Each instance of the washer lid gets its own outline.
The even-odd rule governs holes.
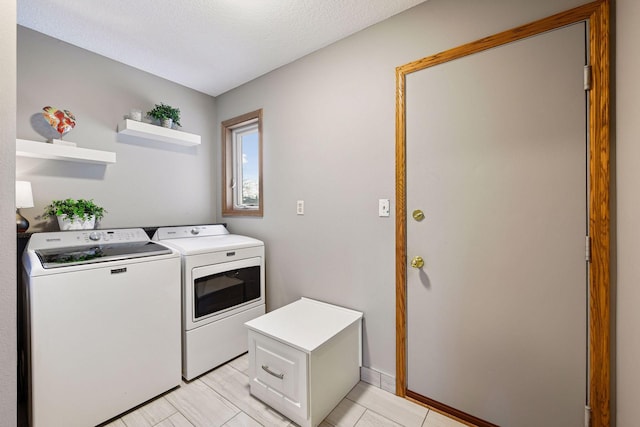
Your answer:
[[[119,260],[153,256],[157,255],[170,254],[171,250],[157,243],[149,242],[138,242],[118,243],[102,245],[96,245],[78,246],[62,248],[40,249],[35,251],[44,269]]]

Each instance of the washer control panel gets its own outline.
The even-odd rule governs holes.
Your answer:
[[[126,243],[149,242],[150,238],[142,228],[127,228],[129,229],[72,230],[53,232],[35,233],[31,236],[28,244],[28,248],[33,250],[59,248],[66,248],[117,243]]]
[[[78,236],[78,240],[83,241],[86,243],[108,243],[112,242],[114,243],[123,242],[144,241],[149,240],[147,235],[142,229],[123,229],[119,230],[94,230],[82,232],[81,236]]]

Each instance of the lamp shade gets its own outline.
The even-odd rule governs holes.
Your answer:
[[[16,181],[16,208],[29,208],[34,207],[33,197],[31,183],[27,181]]]

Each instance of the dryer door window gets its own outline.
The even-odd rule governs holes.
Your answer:
[[[260,271],[260,266],[248,266],[208,275],[194,280],[195,319],[197,319],[235,307],[260,298],[260,292],[261,288],[260,283],[261,276]]]

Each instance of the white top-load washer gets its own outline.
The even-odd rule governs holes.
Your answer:
[[[31,427],[59,426],[84,427],[100,424],[180,384],[180,255],[176,251],[150,240],[143,229],[90,230],[69,231],[33,234],[23,254],[25,303],[27,326],[28,394],[30,423]]]
[[[248,351],[247,331],[243,323],[265,314],[265,279],[264,242],[250,237],[230,234],[223,224],[190,226],[160,227],[152,238],[182,253],[182,374],[185,379],[190,380]]]

